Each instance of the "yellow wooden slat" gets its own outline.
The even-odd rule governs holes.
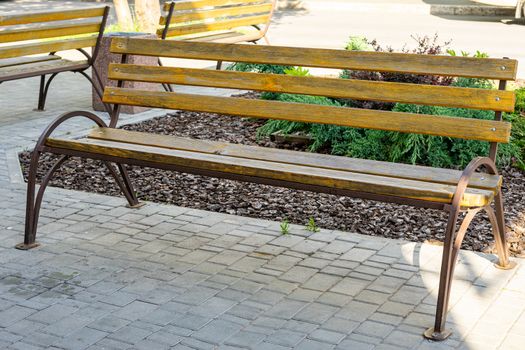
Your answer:
[[[17,13],[10,15],[4,15],[0,16],[0,26],[24,24],[43,22],[57,21],[81,18],[98,17],[103,15],[106,7],[97,7],[93,8],[88,8],[69,10],[52,11],[34,12],[29,12]]]
[[[175,1],[175,10],[179,11],[186,10],[191,10],[200,9],[206,7],[218,7],[223,6],[244,5],[254,3],[270,2],[267,0],[197,0],[195,1]],[[172,2],[166,2],[163,7],[164,11],[168,11]],[[272,3],[275,1],[271,1]]]
[[[173,41],[167,40],[160,42],[150,39],[114,38],[111,47],[112,52],[156,56],[205,60],[273,64],[374,71],[399,72],[405,73],[497,79],[511,80],[515,79],[517,68],[517,61],[509,59],[499,59],[443,56],[379,52],[372,52],[305,48],[258,45],[241,45],[216,43]],[[179,36],[183,33],[174,32]]]
[[[335,98],[344,98],[418,104],[505,111],[510,112],[514,111],[515,99],[515,94],[510,91],[490,90],[428,85],[330,78],[314,77],[302,77],[283,75],[226,71],[213,71],[200,69],[122,64],[109,64],[109,79],[213,87],[301,94],[325,96]]]
[[[100,31],[101,19],[96,18],[83,21],[54,24],[36,27],[27,27],[16,29],[0,30],[0,42],[11,42],[58,37],[92,33]]]
[[[510,123],[504,122],[418,114],[339,107],[249,99],[162,92],[106,87],[103,100],[107,103],[146,106],[151,107],[216,113],[258,118],[287,120],[300,122],[328,124],[353,127],[405,132],[432,135],[497,142],[508,142],[510,137]]]
[[[37,42],[31,43],[6,46],[0,46],[0,59],[30,55],[53,52],[68,50],[72,49],[93,47],[96,43],[97,39],[97,35],[94,35],[85,37],[65,39],[41,42]]]
[[[222,30],[227,30],[238,27],[255,25],[259,24],[263,24],[269,21],[271,15],[267,14],[263,15],[250,16],[232,19],[223,20],[207,23],[201,23],[193,25],[171,26],[169,28],[166,36],[170,37],[186,35],[204,32]],[[162,35],[163,29],[159,29],[157,32],[158,35]],[[162,41],[166,43],[166,40]]]
[[[196,169],[279,180],[318,186],[415,199],[445,203],[450,203],[456,187],[440,184],[341,171],[289,164],[277,162],[255,160],[211,154],[184,151],[91,139],[72,140],[68,139],[48,139],[45,144],[50,147],[62,148],[118,157],[125,159],[135,159],[148,162],[153,166],[157,164],[165,164],[176,165]],[[494,192],[468,188],[461,201],[461,206],[482,206],[491,202]]]
[[[90,131],[88,137],[102,140],[164,148],[223,155],[227,156],[268,161],[277,161],[281,163],[300,165],[328,169],[360,173],[451,185],[457,185],[462,174],[460,170],[438,168],[354,158],[315,153],[294,151],[289,150],[229,143],[223,142],[188,138],[169,135],[162,135],[112,128],[95,128]],[[495,191],[501,186],[502,176],[483,173],[473,173],[469,183],[469,187]]]
[[[182,13],[175,13],[172,17],[171,21],[171,25],[175,25],[186,22],[196,21],[200,21],[208,19],[227,17],[234,17],[244,15],[249,15],[265,13],[269,14],[272,8],[272,4],[257,4],[259,5],[237,7],[231,8],[222,8],[190,12]]]

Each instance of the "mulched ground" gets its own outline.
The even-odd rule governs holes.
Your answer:
[[[280,221],[286,217],[291,223],[306,224],[312,216],[320,228],[358,232],[367,235],[379,236],[420,242],[442,240],[447,217],[443,212],[336,196],[219,179],[148,168],[133,167],[130,171],[130,176],[140,199],[218,212]],[[189,112],[178,112],[173,114],[125,127],[125,129],[155,133],[270,147],[298,149],[302,146],[276,144],[268,139],[256,140],[256,130],[265,122],[256,120],[210,114]],[[107,171],[97,161],[75,159],[71,160],[55,175],[52,186],[122,196]],[[517,255],[525,254],[525,173],[512,168],[502,170],[504,178],[504,191],[512,254]],[[463,245],[465,249],[488,252],[492,250],[492,235],[486,218],[480,216],[473,223]],[[41,177],[54,162],[55,156],[45,155],[39,173]],[[26,177],[30,153],[25,151],[20,158]]]

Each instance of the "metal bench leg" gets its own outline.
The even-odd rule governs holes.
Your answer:
[[[172,86],[170,85],[172,84],[162,83],[162,85],[165,91],[169,92],[173,92],[174,90]],[[158,58],[158,64],[161,68],[163,66],[162,62],[160,58]]]
[[[218,62],[217,60],[216,69],[217,70],[221,70],[222,66],[222,62],[224,61],[219,60]]]
[[[516,266],[516,262],[510,261],[509,256],[509,251],[506,240],[506,228],[504,216],[504,206],[502,193],[500,188],[495,198],[495,213],[491,206],[488,209],[487,213],[491,222],[494,237],[498,256],[499,260],[499,263],[495,265],[497,268],[504,269],[511,269]]]
[[[59,73],[53,73],[49,78],[46,83],[45,77],[47,76],[43,75],[42,74],[40,81],[39,96],[38,105],[36,110],[39,111],[44,111],[45,107],[46,100],[49,89],[49,87],[52,81],[58,74]]]
[[[138,208],[144,205],[144,203],[140,203],[137,197],[128,175],[125,167],[121,164],[117,163],[118,172],[110,162],[104,160],[104,163],[108,169],[126,198],[128,202],[128,206],[131,208]]]
[[[454,255],[454,239],[459,211],[456,207],[450,211],[445,236],[441,268],[436,314],[434,327],[428,329],[424,332],[424,336],[428,339],[439,341],[445,340],[447,338],[451,335],[451,331],[445,329],[446,318],[447,314],[449,296],[455,262]]]
[[[36,180],[38,165],[40,157],[40,152],[34,149],[31,159],[28,178],[27,187],[26,217],[25,226],[24,242],[16,245],[17,249],[27,250],[38,246],[39,244],[35,242],[36,234],[38,223],[39,214],[44,193],[52,177],[62,164],[70,158],[66,155],[61,156],[58,161],[54,164],[42,180],[37,193],[36,190]]]

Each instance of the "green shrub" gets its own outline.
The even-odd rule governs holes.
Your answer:
[[[276,74],[285,74],[285,71],[294,68],[293,66],[280,65],[264,64],[259,64],[239,62],[236,62],[227,67],[227,70],[231,70],[245,72],[267,73]]]
[[[258,129],[257,133],[257,137],[267,136],[275,132],[279,131],[284,134],[289,134],[297,132],[303,132],[307,134],[311,132],[312,124],[307,123],[295,122],[284,120],[276,120],[270,119],[263,126]],[[288,102],[322,105],[340,106],[340,104],[326,97],[303,95],[289,94],[286,93],[282,94],[275,94],[275,98],[271,98],[279,101]]]
[[[525,87],[515,90],[516,96],[516,102],[515,113],[518,114],[520,113],[525,114]]]
[[[525,88],[520,88],[515,91],[516,95],[516,102],[515,109],[514,113],[504,114],[504,119],[512,123],[512,143],[518,148],[520,153],[520,157],[516,160],[516,164],[519,169],[525,170]]]
[[[292,132],[300,130],[309,133],[313,140],[310,151],[327,151],[332,154],[377,160],[407,163],[449,168],[464,168],[475,156],[484,156],[488,154],[489,144],[481,141],[457,139],[444,137],[344,127],[331,125],[312,124],[312,125],[303,124],[295,128]],[[480,119],[493,119],[493,112],[467,109],[433,106],[426,106],[397,103],[392,111]],[[521,159],[517,143],[501,144],[499,150],[498,159],[499,165],[508,165]],[[487,80],[459,78],[451,85],[456,86],[488,89],[493,87]],[[338,105],[336,101],[314,97],[309,97],[308,103]],[[281,121],[280,125],[274,124],[273,132],[289,125]],[[522,132],[525,132],[525,121],[523,127]]]

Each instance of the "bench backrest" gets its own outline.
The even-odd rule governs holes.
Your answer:
[[[168,13],[160,18],[160,23],[163,27],[158,30],[157,34],[163,38],[175,37],[206,32],[228,30],[241,27],[253,26],[260,30],[262,36],[266,33],[274,8],[276,0],[196,0],[194,1],[178,1],[165,3],[163,9]]]
[[[69,10],[17,13],[0,16],[0,59],[47,53],[73,49],[78,49],[95,46],[100,38],[104,29],[108,13],[110,8],[106,6]]]
[[[501,111],[514,111],[515,96],[513,92],[504,90],[504,83],[499,84],[502,90],[491,90],[483,89],[319,77],[297,76],[187,68],[150,66],[123,64],[110,64],[108,78],[120,81],[120,87],[106,87],[103,101],[113,104],[134,105],[215,113],[259,118],[280,119],[301,122],[326,124],[479,140],[495,143],[509,141],[511,124],[501,121]],[[431,75],[495,79],[503,82],[516,79],[517,60],[442,56],[321,49],[176,41],[118,38],[112,40],[111,51],[115,53],[203,60],[213,60],[358,70],[407,73]],[[209,96],[174,92],[144,91],[122,87],[124,81],[135,81],[274,92],[324,96],[330,97],[453,107],[495,111],[495,120],[486,120],[341,107],[228,97]]]

